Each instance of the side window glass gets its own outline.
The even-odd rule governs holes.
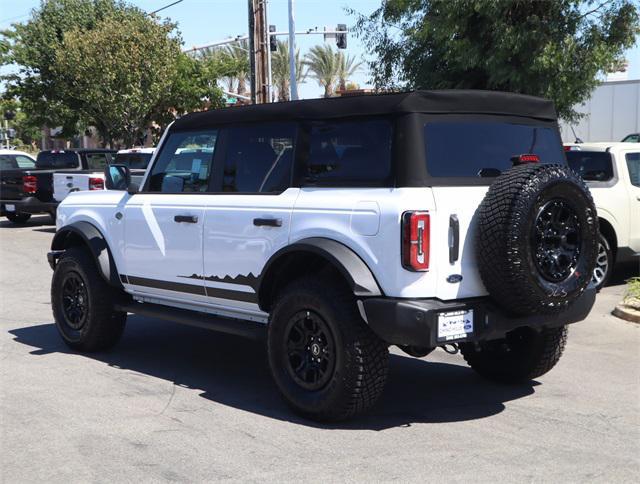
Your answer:
[[[291,169],[293,160],[296,128],[295,124],[288,123],[268,124],[230,128],[223,173],[223,192],[252,193],[267,192],[265,193],[282,192],[290,186]]]
[[[93,170],[103,170],[108,162],[106,153],[88,153],[86,157],[88,169]]]
[[[217,130],[206,130],[202,131],[180,132],[171,134],[165,143],[159,156],[152,169],[148,191],[153,192],[178,193],[187,192],[191,193],[207,191],[218,132]]]
[[[640,187],[640,152],[636,153],[626,153],[626,161],[631,182],[635,187]]]
[[[365,121],[322,123],[313,125],[311,131],[309,156],[305,172],[307,183],[326,185],[363,185],[386,186],[391,174],[391,153],[392,131],[390,123],[384,120],[369,120]]]

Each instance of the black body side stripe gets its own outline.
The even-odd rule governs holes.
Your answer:
[[[257,303],[258,299],[256,294],[239,291],[210,287],[205,287],[201,285],[186,284],[145,278],[134,276],[122,276],[122,279],[126,277],[129,284],[186,293],[231,300],[238,301]]]

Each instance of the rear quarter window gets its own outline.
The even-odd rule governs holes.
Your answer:
[[[427,169],[431,177],[489,177],[498,175],[512,167],[511,158],[522,154],[537,154],[542,163],[565,163],[561,141],[557,130],[550,127],[502,122],[427,122],[424,127],[424,139]]]
[[[392,126],[388,120],[363,120],[356,121],[317,122],[312,125],[310,135],[310,145],[309,154],[304,170],[305,183],[323,186],[386,186],[390,183],[391,167]]]
[[[640,187],[640,151],[635,153],[627,153],[625,156],[630,179],[631,184],[637,187]]]

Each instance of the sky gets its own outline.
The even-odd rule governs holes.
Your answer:
[[[158,13],[177,22],[183,38],[185,48],[202,45],[238,35],[247,35],[247,0],[185,0]],[[380,0],[295,0],[296,30],[306,30],[314,28],[321,30],[326,26],[332,28],[342,23],[352,26],[356,19],[346,13],[345,6],[368,15],[380,5]],[[12,22],[27,21],[32,8],[37,7],[41,0],[0,0],[0,30],[9,27]],[[288,30],[287,0],[268,0],[268,23],[276,26],[278,31]],[[630,62],[629,79],[640,79],[640,46],[636,45],[633,49],[627,52],[627,58]],[[312,46],[323,42],[323,35],[305,35],[296,37],[296,44],[303,54]],[[299,86],[300,98],[318,97],[322,90],[313,79],[308,79]],[[129,0],[129,2],[149,12],[170,4],[176,0]],[[367,48],[353,35],[349,35],[347,53],[360,59],[367,55]],[[368,87],[369,76],[364,66],[352,79],[362,87]]]

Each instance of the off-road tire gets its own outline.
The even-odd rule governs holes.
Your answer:
[[[15,212],[17,213],[5,213],[5,215],[9,221],[10,221],[15,224],[23,224],[27,222],[31,217],[31,214],[27,213],[21,213]]]
[[[512,332],[504,339],[481,343],[477,346],[473,343],[465,343],[460,345],[461,352],[468,365],[482,376],[488,379],[504,383],[521,383],[542,376],[554,367],[562,355],[566,345],[567,337],[567,326],[555,328],[546,328],[540,331],[529,328],[520,328]]]
[[[268,355],[271,372],[278,388],[286,401],[294,411],[306,418],[319,421],[340,421],[365,411],[374,405],[383,391],[388,373],[388,346],[372,332],[360,316],[353,295],[337,281],[327,278],[305,277],[292,282],[278,295],[271,313],[268,330]],[[322,319],[330,331],[335,350],[334,369],[325,385],[318,389],[303,388],[292,375],[287,347],[288,328],[300,314]]]
[[[597,290],[600,291],[608,282],[613,271],[614,259],[614,255],[609,242],[604,235],[600,234],[599,237],[598,253],[596,261],[596,267],[594,270],[594,274],[593,281]],[[596,277],[596,271],[598,271],[598,277]]]
[[[90,352],[108,349],[116,344],[122,335],[125,325],[127,316],[126,312],[114,311],[114,304],[120,295],[119,291],[106,283],[99,273],[94,259],[84,247],[73,247],[66,250],[63,256],[56,265],[52,280],[51,293],[52,308],[56,326],[64,342],[73,349],[86,352]],[[71,285],[72,280],[78,282],[82,302],[86,301],[86,309],[75,328],[70,324],[69,310],[65,308],[65,304],[69,305],[70,297],[65,294],[65,284]]]
[[[499,176],[490,187],[477,212],[478,228],[476,242],[476,252],[482,281],[495,302],[513,314],[555,313],[564,310],[581,295],[591,281],[596,259],[599,233],[596,211],[592,198],[584,181],[567,166],[544,164],[530,164],[515,167]],[[555,260],[572,261],[566,272],[566,277],[560,272],[562,279],[554,280],[541,267],[541,260]],[[556,223],[549,214],[555,203],[561,213],[570,213],[574,229],[569,235],[557,235],[567,228],[567,221]],[[574,243],[573,256],[560,255],[571,239]],[[545,251],[542,247],[548,240],[562,247]],[[537,224],[542,220],[546,224],[544,232]],[[535,242],[539,236],[544,242]],[[545,222],[542,217],[552,218]]]

